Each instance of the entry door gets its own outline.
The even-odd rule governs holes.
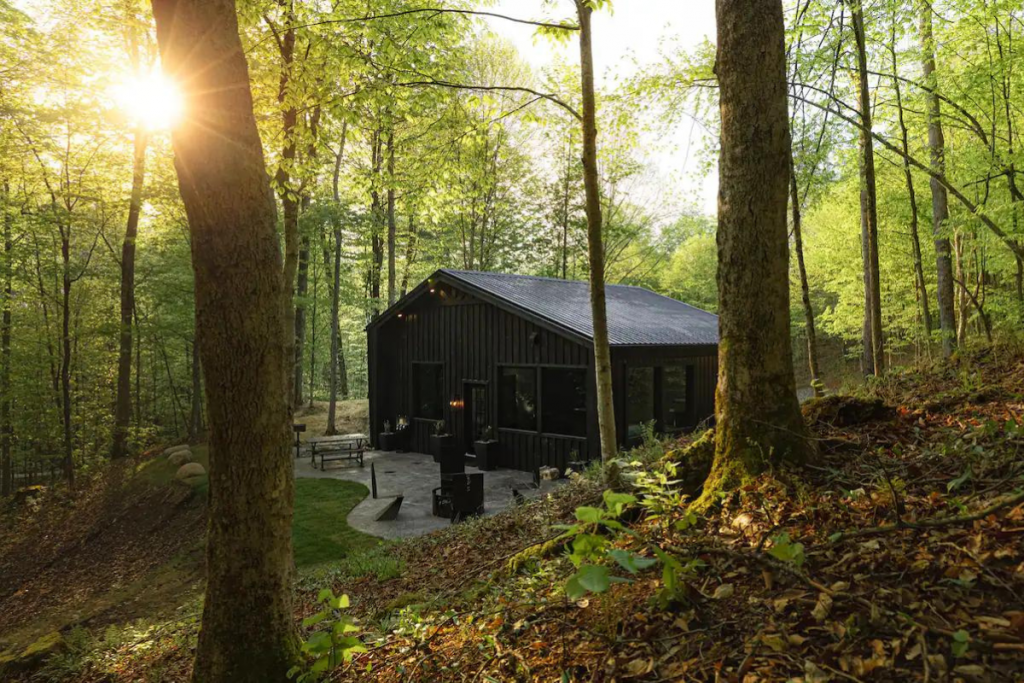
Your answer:
[[[474,442],[483,438],[486,428],[490,425],[488,411],[489,404],[487,386],[483,384],[466,384],[464,395],[466,398],[464,427],[467,452],[474,453]]]

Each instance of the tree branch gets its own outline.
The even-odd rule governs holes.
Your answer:
[[[330,19],[295,27],[302,28],[328,24],[360,23],[424,13],[431,13],[436,16],[444,14],[454,14],[491,17],[509,21],[516,23],[558,30],[579,31],[579,25],[529,20],[522,19],[492,12],[467,10],[448,8],[418,8],[383,14],[372,14],[359,17]]]
[[[437,86],[460,90],[483,91],[516,92],[528,93],[538,98],[547,100],[561,107],[577,119],[582,120],[581,114],[570,105],[554,95],[540,92],[526,87],[510,86],[489,86],[453,83],[445,81],[433,80],[394,83],[401,87],[418,87]]]

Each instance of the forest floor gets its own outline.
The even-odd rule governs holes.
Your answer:
[[[83,475],[73,497],[59,487],[45,492],[37,505],[0,507],[0,645],[0,681],[6,659],[19,656],[27,648],[45,655],[58,641],[57,634],[101,632],[143,619],[150,622],[173,618],[193,609],[202,593],[208,481],[205,476],[179,483],[175,478],[176,467],[160,456],[161,449],[154,449],[136,459],[112,464],[104,470]],[[297,486],[293,535],[297,567],[342,560],[349,554],[378,546],[381,540],[352,529],[342,520],[369,492],[361,483],[338,480],[299,480]],[[365,412],[365,401],[339,402],[339,428],[358,429]],[[206,446],[193,446],[193,461],[209,467]],[[326,415],[326,403],[315,413]]]
[[[328,675],[337,681],[805,681],[1024,681],[1024,358],[990,354],[936,370],[895,375],[865,391],[874,402],[837,397],[805,407],[820,456],[808,469],[769,473],[727,497],[706,517],[694,517],[678,504],[666,463],[678,460],[685,441],[638,450],[632,473],[646,473],[646,505],[632,505],[612,524],[586,524],[588,540],[619,551],[621,583],[582,581],[595,591],[567,598],[566,583],[576,570],[554,525],[592,519],[603,493],[592,477],[582,477],[543,500],[420,538],[375,548],[300,572],[296,620],[312,615],[322,590],[348,594],[367,650]],[[180,612],[105,631],[66,633],[62,649],[35,672],[38,681],[187,681],[198,625],[195,599],[183,602]],[[118,563],[109,558],[102,563],[116,577]]]

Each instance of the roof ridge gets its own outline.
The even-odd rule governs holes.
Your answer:
[[[460,276],[462,274],[505,277],[516,279],[528,279],[546,281],[569,284],[590,285],[589,280],[581,280],[565,279],[557,277],[502,272],[496,271],[480,271],[459,269],[443,268],[439,271]],[[658,295],[658,293],[648,288],[638,285],[630,285],[618,283],[610,283],[606,282],[605,287],[615,287],[641,289]]]

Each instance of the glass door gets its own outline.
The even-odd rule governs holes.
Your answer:
[[[474,452],[474,442],[485,438],[489,426],[488,395],[487,386],[483,384],[467,384],[465,393],[466,401],[465,412],[466,416],[465,423],[465,434],[468,452]]]

